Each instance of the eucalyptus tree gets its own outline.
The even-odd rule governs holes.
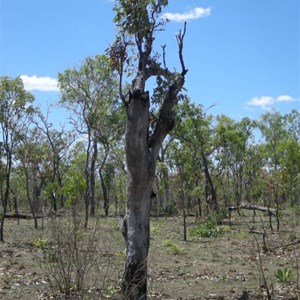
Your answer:
[[[252,133],[253,123],[249,118],[245,118],[240,121],[235,121],[227,116],[223,115],[217,117],[218,122],[215,129],[215,140],[217,151],[216,158],[220,163],[221,172],[227,177],[228,181],[232,183],[232,196],[235,200],[235,204],[239,206],[243,196],[244,186],[244,166],[246,162],[246,151],[251,139]],[[228,194],[229,189],[226,188]]]
[[[280,165],[279,160],[280,153],[279,152],[279,148],[280,143],[287,139],[288,134],[287,127],[286,119],[280,113],[276,111],[266,112],[266,113],[262,115],[258,123],[258,126],[261,132],[262,136],[265,140],[266,149],[268,152],[270,160],[267,166],[269,170],[277,171]]]
[[[205,178],[205,197],[210,207],[214,211],[218,211],[219,207],[216,189],[213,177],[214,167],[212,159],[215,148],[213,144],[213,138],[212,140],[213,132],[212,123],[213,119],[211,115],[206,115],[203,107],[198,105],[193,104],[186,100],[180,107],[180,120],[177,125],[176,130],[176,136],[185,144],[189,147],[192,152],[190,158],[194,160],[193,164],[198,170],[202,171]],[[196,179],[195,179],[197,186],[201,175],[197,174],[197,170],[195,170]],[[201,210],[199,205],[199,214]]]
[[[273,196],[277,211],[279,211],[279,206],[280,200],[279,198],[285,196],[280,189],[280,157],[282,154],[280,145],[286,141],[288,137],[288,134],[286,120],[280,113],[276,111],[271,112],[267,112],[263,115],[262,115],[258,125],[263,137],[265,140],[265,149],[267,157],[265,166],[268,172],[269,182],[268,186],[269,190],[269,195]],[[279,213],[277,215],[277,231],[279,231],[280,226]]]
[[[171,200],[170,192],[169,173],[169,167],[167,161],[167,156],[168,150],[173,143],[174,143],[175,137],[173,136],[168,138],[167,138],[161,147],[159,157],[159,162],[157,170],[157,174],[160,180],[159,181],[159,185],[161,185],[163,190],[162,195],[159,195],[161,199],[161,205],[165,214],[171,214],[173,210]]]
[[[51,162],[51,151],[47,143],[46,137],[37,126],[32,128],[28,128],[23,131],[22,143],[16,148],[16,161],[18,162],[20,177],[22,180],[26,196],[34,221],[34,227],[38,229],[38,215],[45,203],[42,203],[42,193],[47,183],[51,178],[52,169]]]
[[[260,200],[263,200],[265,181],[264,163],[265,159],[262,145],[256,143],[248,144],[244,153],[243,176],[244,196],[244,200],[248,203],[253,203],[251,204],[259,203]]]
[[[125,115],[124,111],[122,107],[121,107],[114,111],[113,115],[109,116],[110,128],[111,132],[109,137],[108,134],[106,137],[101,139],[100,150],[97,163],[103,198],[103,206],[106,217],[109,213],[111,189],[112,189],[113,183],[114,174],[117,174],[118,165],[124,165],[124,149],[122,146],[122,141],[124,138],[124,133]],[[116,200],[115,203],[115,212],[117,211],[116,206]]]
[[[119,128],[115,115],[118,110],[117,83],[115,74],[110,67],[109,60],[105,55],[100,55],[93,58],[87,58],[79,68],[69,69],[59,74],[58,79],[62,95],[60,103],[71,112],[71,122],[75,129],[86,141],[86,161],[84,169],[86,184],[86,189],[84,197],[85,209],[85,226],[87,226],[89,213],[89,207],[92,216],[95,212],[95,178],[96,164],[98,152],[98,144],[106,145],[114,137]]]
[[[300,114],[299,110],[294,109],[284,117],[286,121],[287,128],[289,136],[294,139],[298,142],[300,142]]]
[[[297,142],[293,137],[289,136],[287,140],[279,145],[279,151],[281,154],[279,158],[280,167],[279,172],[280,185],[283,190],[283,200],[289,200],[292,207],[296,204],[300,205],[300,142]]]
[[[284,139],[279,145],[279,151],[280,176],[282,182],[282,186],[284,190],[284,198],[289,199],[292,206],[296,204],[300,205],[300,139],[300,112],[294,108],[291,112],[283,116],[285,122],[287,133],[287,139]]]
[[[67,168],[65,173],[65,177],[63,189],[63,193],[65,197],[65,205],[68,207],[80,207],[85,204],[81,202],[84,197],[86,192],[87,184],[85,175],[84,171],[86,162],[86,148],[85,141],[79,140],[74,143],[70,149],[68,153],[67,162]]]
[[[120,95],[127,112],[127,118],[125,138],[127,167],[127,201],[126,214],[124,220],[123,233],[126,245],[126,260],[122,283],[122,289],[125,298],[136,299],[147,299],[147,259],[149,247],[149,229],[151,198],[157,160],[162,143],[166,136],[174,126],[173,108],[177,103],[184,84],[187,71],[183,58],[183,44],[185,29],[177,35],[179,60],[181,67],[181,72],[170,72],[166,65],[166,50],[163,46],[162,60],[160,63],[158,53],[153,50],[156,33],[163,30],[164,22],[159,16],[163,8],[168,4],[168,0],[144,0],[140,1],[132,0],[118,0],[114,8],[116,15],[114,20],[119,29],[119,33],[115,41],[107,52],[111,57],[113,65],[119,73],[120,83]],[[137,59],[135,67],[130,75],[133,80],[128,93],[123,94],[123,80],[127,66],[128,60],[131,56],[130,49],[134,49]],[[152,95],[152,102],[157,108],[156,112],[151,112],[150,92],[146,90],[146,84],[152,76],[158,84]]]
[[[23,83],[19,77],[14,79],[7,77],[1,77],[0,80],[0,152],[0,158],[2,162],[0,166],[2,170],[0,172],[3,179],[3,185],[1,188],[1,201],[2,211],[0,215],[0,241],[4,240],[3,232],[5,215],[7,210],[7,205],[9,200],[10,190],[11,173],[13,165],[14,151],[17,144],[21,141],[22,133],[22,128],[27,125],[34,111],[32,104],[34,100],[33,95],[26,91],[25,91]]]
[[[48,120],[49,111],[47,111],[46,115],[39,113],[39,122],[36,124],[39,128],[41,132],[45,135],[49,149],[52,151],[49,156],[49,160],[51,163],[51,173],[50,180],[47,184],[46,191],[47,189],[47,195],[51,200],[51,208],[55,211],[57,210],[58,204],[62,207],[64,207],[64,195],[63,191],[64,177],[64,173],[66,157],[68,151],[70,147],[74,141],[74,135],[73,133],[65,131],[64,127],[59,130],[52,128],[54,126]]]
[[[108,214],[108,210],[111,206],[113,199],[114,207],[114,214],[117,216],[125,214],[126,183],[126,177],[127,171],[124,144],[124,133],[120,137],[110,143],[106,151],[100,153],[98,160],[99,170],[99,174],[103,197],[104,203],[104,210],[106,215]],[[120,110],[120,120],[124,127],[125,122],[125,118],[124,109]]]

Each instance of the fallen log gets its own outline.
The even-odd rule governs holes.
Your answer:
[[[57,211],[51,209],[47,211],[46,211],[44,215],[42,214],[36,214],[36,218],[38,219],[42,218],[55,216],[58,217],[62,216],[63,214],[67,212],[67,211],[68,210],[64,209]],[[33,217],[32,213],[21,213],[17,212],[19,213],[6,213],[5,218],[16,219],[33,219]]]
[[[266,233],[264,231],[260,231],[251,229],[250,231],[249,229],[249,233],[261,235],[264,235]]]
[[[5,213],[5,218],[16,219],[33,219],[33,215],[28,213],[7,213],[6,215]],[[36,218],[42,218],[42,215],[36,215]]]
[[[298,240],[297,240],[282,246],[277,247],[283,249],[284,249],[288,247],[296,245],[296,244],[300,243],[300,239]]]
[[[266,212],[268,212],[270,215],[275,216],[277,215],[277,210],[273,208],[266,207],[254,205],[248,204],[241,204],[241,205],[234,207],[229,207],[227,208],[229,212],[236,210],[246,209],[249,210],[256,210]]]

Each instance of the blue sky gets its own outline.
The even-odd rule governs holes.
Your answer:
[[[178,0],[170,0],[169,5],[164,11],[170,20],[165,31],[156,37],[157,50],[163,44],[167,44],[167,61],[170,68],[179,66],[177,52],[175,35],[183,25],[184,20],[188,19],[188,26],[184,49],[185,63],[189,70],[186,80],[186,86],[191,100],[207,107],[216,104],[209,112],[215,114],[225,114],[235,119],[239,119],[245,116],[256,118],[267,110],[274,109],[286,114],[293,108],[300,109],[300,0],[294,0]],[[43,109],[60,98],[56,88],[57,73],[78,65],[88,56],[104,53],[105,49],[113,42],[116,30],[112,20],[114,16],[112,0],[0,0],[0,75],[6,75],[11,77],[22,76],[26,88],[32,92]],[[64,115],[60,113],[51,118],[60,118],[59,122],[63,122]]]

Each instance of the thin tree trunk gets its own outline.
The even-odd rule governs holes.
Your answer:
[[[103,177],[102,171],[100,167],[99,169],[99,173],[100,179],[102,190],[104,203],[103,206],[105,214],[105,216],[108,216],[109,210],[109,200],[108,193],[104,178]]]
[[[18,215],[18,200],[16,195],[12,189],[10,189],[10,193],[12,194],[14,201],[14,205],[13,203],[14,209],[14,214],[17,215]],[[18,219],[18,225],[19,223],[19,217]]]
[[[1,218],[0,229],[0,241],[3,242],[4,242],[4,221],[6,213],[6,208],[3,204],[2,206],[2,213],[0,214]]]
[[[199,197],[197,197],[198,212],[200,218],[202,215],[202,211],[201,202],[201,198]]]
[[[171,212],[170,193],[169,181],[169,177],[168,172],[167,170],[163,170],[163,174],[164,186],[164,213],[168,212],[166,213],[170,214]]]
[[[1,196],[2,200],[2,212],[3,214],[1,215],[0,232],[0,241],[3,242],[4,242],[4,225],[5,215],[7,211],[7,205],[9,196],[10,184],[10,179],[12,163],[12,155],[10,150],[8,148],[7,150],[7,162],[5,176],[6,187],[5,188],[4,197]]]
[[[279,200],[278,193],[276,190],[275,195],[275,201],[277,213],[276,215],[276,219],[277,227],[276,226],[278,233],[280,229],[280,218],[279,214],[280,216],[279,211]]]
[[[204,172],[206,180],[209,186],[210,195],[208,196],[211,196],[210,207],[213,211],[217,211],[219,210],[219,206],[218,204],[216,191],[212,178],[210,174],[206,157],[203,149],[201,149],[201,154],[204,167]]]
[[[187,240],[187,230],[186,219],[186,215],[185,204],[184,197],[182,198],[183,212],[183,238],[186,243]]]
[[[91,142],[91,135],[90,128],[88,128],[88,143],[86,151],[85,171],[86,186],[85,191],[84,197],[85,215],[84,228],[87,228],[88,224],[89,217],[90,197],[90,190],[91,192],[90,183],[90,173],[91,171],[89,165],[90,160]]]
[[[162,176],[164,189],[163,202],[164,200],[163,206],[164,204],[163,210],[164,208],[164,214],[171,214],[170,192],[169,181],[169,177],[168,170],[167,168],[163,168],[162,171]],[[168,142],[166,146],[165,147],[161,147],[161,162],[164,163],[165,161],[165,155],[168,148],[168,147],[174,139],[174,137],[172,137]]]
[[[95,215],[95,168],[97,157],[98,151],[97,142],[95,138],[93,141],[93,152],[91,164],[90,184],[90,206],[91,204],[90,211],[90,215],[93,216]]]
[[[114,204],[115,212],[115,216],[118,216],[119,214],[118,202],[117,187],[116,180],[116,176],[114,173],[113,186],[113,192]]]
[[[64,185],[62,177],[60,174],[60,172],[58,172],[57,178],[60,190],[62,190]],[[64,206],[64,194],[62,193],[60,193],[60,203],[62,209]]]
[[[35,205],[36,199],[32,199],[30,195],[30,188],[29,175],[28,171],[25,166],[24,168],[25,175],[26,181],[26,193],[29,205],[31,210],[32,216],[34,220],[34,228],[37,229],[38,229],[38,225],[36,213],[36,203]],[[33,184],[32,191],[33,198],[37,197],[36,196],[35,184]],[[36,177],[35,175],[34,177]]]

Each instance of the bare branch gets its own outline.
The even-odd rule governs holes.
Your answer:
[[[178,36],[177,34],[176,38],[178,43],[179,51],[179,57],[182,69],[182,75],[184,75],[186,74],[188,70],[185,67],[183,56],[183,43],[186,32],[186,30],[187,22],[184,23],[184,27],[183,34],[180,29]]]

